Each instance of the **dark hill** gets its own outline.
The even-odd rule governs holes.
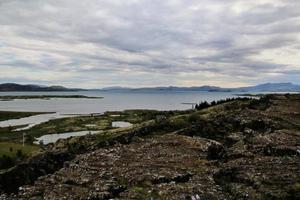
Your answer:
[[[30,85],[24,85],[12,83],[3,83],[5,84],[0,84],[0,91],[4,92],[7,91],[7,92],[14,91],[34,91],[77,91],[81,89],[73,89],[67,88],[60,86],[48,86]]]

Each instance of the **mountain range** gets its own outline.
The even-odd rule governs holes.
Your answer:
[[[28,92],[33,91],[77,91],[82,89],[65,88],[67,87],[57,86],[49,86],[31,85],[24,85],[13,83],[3,83],[5,84],[0,84],[0,91],[3,92],[20,91]]]
[[[243,87],[231,88],[225,88],[213,86],[209,86],[205,85],[206,86],[182,87],[176,87],[172,86],[166,87],[162,87],[142,88],[134,88],[118,87],[114,87],[104,88],[101,90],[112,91],[164,91],[196,91],[217,92],[300,92],[300,85],[298,85],[291,83],[264,83],[266,84],[261,84],[254,86]]]
[[[176,87],[172,86],[166,87],[160,87],[138,88],[116,87],[109,87],[101,89],[93,89],[99,91],[114,91],[131,92],[129,91],[136,92],[143,92],[166,91],[195,91],[218,92],[300,92],[300,86],[292,83],[264,83],[266,84],[261,84],[254,86],[243,87],[231,88],[225,88],[213,86],[209,86],[205,85],[206,86],[182,87]],[[4,92],[17,91],[57,91],[82,91],[87,89],[73,88],[68,88],[61,86],[51,86],[29,85],[24,85],[13,83],[5,83],[0,85],[0,91]]]

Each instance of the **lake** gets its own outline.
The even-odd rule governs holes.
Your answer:
[[[28,124],[28,128],[40,123],[53,119],[75,115],[95,113],[102,113],[106,111],[120,111],[128,109],[144,109],[167,110],[180,110],[191,109],[191,105],[183,104],[184,103],[197,103],[203,101],[211,101],[234,97],[234,94],[229,92],[202,92],[192,91],[184,92],[172,91],[164,92],[166,91],[144,92],[121,92],[89,91],[80,91],[76,92],[0,92],[0,96],[11,95],[15,96],[24,95],[83,95],[97,97],[105,97],[101,99],[82,99],[78,98],[70,99],[56,98],[48,100],[42,99],[34,99],[6,101],[0,101],[0,110],[5,111],[18,111],[41,112],[56,112],[53,114],[48,114],[40,115],[14,120],[4,121],[0,122],[0,127],[20,125]]]

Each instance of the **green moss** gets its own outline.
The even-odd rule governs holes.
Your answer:
[[[136,186],[131,189],[131,190],[134,194],[135,192],[134,197],[137,199],[152,199],[150,198],[157,199],[165,199],[167,198],[160,194],[159,193],[157,190],[150,187]]]
[[[133,187],[132,190],[133,192],[142,194],[146,194],[147,190],[146,192],[145,188],[136,186],[137,187]]]
[[[300,192],[300,183],[296,183],[292,186],[292,190],[296,192]]]
[[[300,199],[300,184],[299,182],[294,184],[293,184],[290,189],[289,194],[289,198],[287,199]]]

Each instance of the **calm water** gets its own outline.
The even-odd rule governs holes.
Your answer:
[[[169,110],[182,110],[191,108],[191,106],[182,104],[183,103],[193,103],[203,101],[209,101],[222,99],[232,97],[233,93],[223,92],[151,92],[147,93],[137,92],[110,92],[88,91],[84,91],[80,92],[0,92],[0,96],[11,95],[81,95],[103,97],[103,99],[58,99],[44,100],[40,99],[5,101],[0,101],[0,110],[13,111],[38,111],[57,112],[61,114],[76,114],[99,113],[107,111],[130,109],[146,109]]]
[[[112,122],[112,127],[121,128],[129,127],[133,125],[132,124],[128,122],[122,121],[114,121],[116,122]]]
[[[181,104],[184,103],[194,103],[202,101],[210,101],[222,99],[234,96],[233,93],[223,92],[149,92],[145,93],[141,92],[111,92],[89,91],[82,91],[78,92],[0,92],[0,96],[11,95],[84,95],[88,96],[105,97],[102,99],[57,99],[57,98],[48,100],[40,99],[17,100],[11,101],[0,101],[0,110],[5,111],[55,112],[55,114],[51,114],[39,115],[15,120],[11,120],[0,122],[0,127],[29,124],[28,128],[51,119],[65,117],[70,114],[78,114],[101,113],[108,111],[121,111],[127,109],[145,109],[168,110],[181,110],[190,109],[192,105]]]
[[[83,136],[88,134],[92,134],[99,133],[102,131],[81,131],[77,132],[71,132],[55,134],[44,135],[38,138],[36,138],[35,144],[40,144],[42,142],[44,144],[54,143],[60,139],[65,139],[70,137],[79,136]]]

